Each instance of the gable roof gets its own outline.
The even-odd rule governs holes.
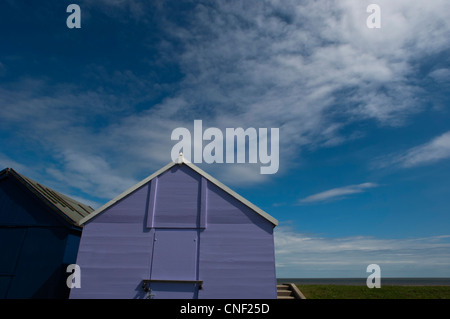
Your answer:
[[[73,225],[79,226],[78,224],[81,219],[87,216],[95,210],[91,207],[60,193],[18,173],[11,168],[6,168],[0,172],[0,177],[4,175],[13,177],[21,183],[42,201],[59,215]]]
[[[113,205],[133,192],[146,184],[156,177],[160,175],[171,168],[176,165],[185,165],[192,169],[205,178],[236,199],[244,204],[250,208],[255,212],[270,222],[275,226],[278,226],[278,221],[258,207],[253,204],[229,188],[195,165],[189,162],[185,159],[181,153],[178,160],[174,162],[171,162],[154,173],[116,197],[87,216],[80,220],[79,224],[81,225],[85,223],[108,208]]]

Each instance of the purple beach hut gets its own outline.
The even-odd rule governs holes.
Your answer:
[[[277,299],[273,230],[278,221],[185,159],[181,154],[178,160],[170,163],[84,218],[79,223],[83,228],[77,259],[81,274],[81,288],[72,288],[70,298],[115,298],[128,299],[135,298],[172,299],[176,298],[191,299],[217,299],[222,298]]]

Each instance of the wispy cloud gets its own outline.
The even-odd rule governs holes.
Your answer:
[[[331,238],[314,234],[301,233],[288,226],[278,226],[275,230],[275,246],[277,273],[277,277],[367,277],[366,266],[373,263],[379,264],[382,270],[382,276],[391,277],[412,277],[416,276],[445,277],[450,276],[450,235],[415,238],[401,238],[391,239],[360,236],[337,238]]]
[[[408,167],[427,164],[435,162],[441,160],[450,158],[450,132],[447,132],[437,137],[431,141],[422,145],[413,148],[409,150],[403,155],[397,159],[403,166]]]
[[[439,68],[429,73],[429,76],[438,82],[443,82],[447,83],[450,82],[450,69],[448,68]]]
[[[307,203],[327,201],[333,199],[341,199],[348,195],[365,192],[366,190],[372,188],[380,186],[375,183],[366,183],[346,186],[332,189],[315,194],[309,196],[300,200],[299,199],[299,203]]]
[[[375,161],[375,167],[381,167],[394,166],[407,168],[430,164],[450,158],[450,131],[434,138],[430,141],[421,145],[416,146],[405,151],[399,153],[388,155]]]
[[[155,52],[133,52],[149,65],[155,65],[151,57],[157,57],[169,65],[175,65],[182,77],[165,89],[155,80],[128,69],[105,70],[103,65],[89,65],[78,71],[97,84],[91,86],[74,83],[55,84],[50,80],[24,78],[13,83],[6,83],[0,91],[0,125],[5,130],[14,131],[38,142],[56,161],[65,157],[60,154],[78,154],[85,158],[102,157],[113,176],[125,176],[129,180],[143,176],[169,161],[171,147],[174,143],[170,138],[172,129],[192,126],[193,119],[201,119],[209,127],[255,127],[280,128],[280,175],[293,165],[306,147],[329,147],[344,143],[358,135],[342,132],[351,123],[371,119],[382,125],[401,125],[409,115],[424,110],[420,102],[421,86],[413,75],[423,56],[437,54],[448,47],[447,35],[450,31],[450,21],[447,16],[448,2],[439,0],[426,2],[381,1],[383,12],[383,27],[375,33],[364,25],[367,14],[364,6],[354,1],[246,1],[194,2],[187,6],[190,18],[181,22],[172,11],[178,6],[164,2],[149,6],[146,1],[105,1],[97,2],[86,0],[86,15],[93,19],[95,10],[103,10],[126,28],[132,18],[138,21],[143,36],[157,24],[158,40],[149,32],[148,44]],[[230,170],[224,177],[226,184],[242,184],[242,177],[253,183],[261,182],[260,172],[249,165]],[[304,200],[311,201],[346,195],[365,190],[364,186],[333,190]],[[110,181],[98,178],[96,183],[103,181],[102,195],[111,194]],[[71,174],[71,166],[60,165],[61,174]],[[445,78],[446,72],[434,72],[431,77]],[[155,91],[165,97],[154,102]],[[74,185],[85,185],[74,179],[67,179]],[[204,168],[215,171],[218,166]],[[8,69],[7,62],[2,60],[4,67]],[[416,163],[421,161],[416,153]]]
[[[20,173],[26,174],[26,173],[30,172],[30,170],[27,166],[12,159],[5,155],[0,153],[0,170],[4,169],[5,168],[12,168],[16,170]]]
[[[88,156],[82,153],[78,153],[71,151],[65,151],[62,156],[60,168],[54,167],[50,167],[46,169],[47,174],[55,179],[60,185],[57,189],[65,190],[70,186],[82,190],[86,194],[94,194],[98,198],[113,198],[138,182],[137,180],[127,177],[112,169],[109,164],[101,156]]]

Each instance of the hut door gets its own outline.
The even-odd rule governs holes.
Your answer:
[[[161,299],[172,299],[179,298],[186,299],[197,298],[198,286],[195,282],[197,279],[197,254],[198,230],[194,229],[155,229],[153,252],[151,271],[151,278],[150,286],[152,298]]]

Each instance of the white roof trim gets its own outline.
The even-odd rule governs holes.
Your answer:
[[[122,199],[136,190],[146,184],[154,178],[160,175],[174,166],[184,164],[186,165],[226,192],[230,195],[238,200],[250,208],[258,214],[266,219],[270,222],[275,226],[278,226],[278,221],[274,218],[235,192],[226,186],[198,167],[193,164],[189,162],[183,157],[181,152],[180,155],[176,162],[172,162],[168,164],[143,180],[122,193],[113,199],[85,217],[79,221],[79,225],[82,225],[99,214],[106,209]]]

